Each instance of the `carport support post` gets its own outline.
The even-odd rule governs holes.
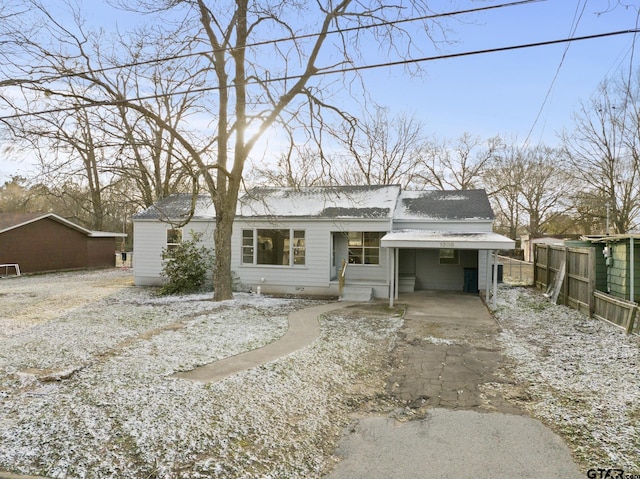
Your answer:
[[[491,270],[491,266],[492,250],[486,250],[485,261],[485,304],[489,304],[490,294],[491,286],[490,288],[491,278],[490,272]]]
[[[395,275],[394,273],[395,287],[395,299],[399,299],[399,248],[395,248],[394,251],[395,255],[394,268]]]
[[[493,256],[493,290],[492,307],[495,311],[496,308],[497,294],[498,270],[498,261],[497,254],[495,254],[492,250]]]
[[[399,253],[398,248],[387,248],[387,263],[389,266],[389,308],[393,308],[393,300],[398,298],[398,271],[396,271],[397,266],[398,262]]]
[[[629,239],[630,249],[629,255],[630,271],[630,277],[629,281],[630,287],[630,302],[635,302],[635,295],[634,297],[635,289],[635,281],[634,260],[635,262],[634,255],[634,239],[631,235]]]
[[[388,264],[390,265],[389,278],[390,283],[389,292],[389,308],[393,308],[394,304],[394,299],[395,293],[394,288],[395,266],[395,253],[394,248],[390,248],[391,255],[387,249]]]
[[[387,248],[387,263],[389,266],[389,274],[388,278],[389,282],[389,308],[393,308],[393,269],[395,266],[393,263],[393,248]]]

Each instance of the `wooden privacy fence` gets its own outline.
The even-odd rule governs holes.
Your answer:
[[[599,319],[610,322],[624,329],[629,334],[634,332],[638,334],[638,326],[640,323],[639,321],[634,329],[635,320],[638,304],[628,301],[624,301],[613,297],[599,291],[595,291],[594,296],[595,302],[593,316]]]
[[[607,321],[624,329],[628,333],[640,334],[640,320],[634,320],[638,314],[638,303],[622,300],[596,290],[596,275],[595,248],[585,248],[550,245],[536,245],[534,265],[534,285],[545,292],[547,296],[554,299],[559,304],[563,304],[600,319]]]
[[[591,315],[593,311],[593,293],[595,289],[595,250],[591,248],[576,248],[552,245],[537,245],[536,250],[534,268],[534,284],[539,288],[548,292],[547,294],[556,296],[558,304],[564,304],[587,314]]]

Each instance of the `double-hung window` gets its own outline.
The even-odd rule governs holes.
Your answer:
[[[168,228],[166,232],[166,238],[167,250],[172,249],[179,245],[182,241],[182,228]]]
[[[348,232],[348,239],[349,264],[378,265],[380,262],[380,240],[384,233],[380,232]]]
[[[297,266],[306,264],[306,253],[305,230],[281,229],[246,229],[242,231],[242,264],[251,265],[264,265]]]

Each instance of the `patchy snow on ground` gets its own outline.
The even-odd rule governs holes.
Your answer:
[[[0,470],[58,478],[315,478],[331,467],[334,449],[353,412],[368,407],[378,411],[384,389],[387,355],[403,322],[398,314],[377,304],[342,309],[321,318],[321,337],[308,347],[278,360],[208,385],[171,377],[175,373],[267,344],[285,334],[288,313],[318,302],[239,294],[231,301],[213,303],[209,294],[159,297],[153,289],[132,288],[130,271],[101,271],[0,279]],[[495,314],[501,325],[500,340],[509,361],[509,373],[517,379],[517,395],[501,382],[491,385],[562,435],[584,468],[622,468],[631,473],[640,473],[640,340],[616,327],[547,301],[539,292],[526,288],[502,287]],[[447,340],[428,338],[434,345]]]
[[[331,465],[331,454],[356,404],[384,389],[384,361],[403,320],[383,307],[366,314],[347,308],[321,318],[321,337],[310,346],[266,365],[241,373],[211,385],[171,378],[173,373],[268,344],[285,333],[288,313],[316,302],[240,294],[233,300],[215,304],[208,295],[158,297],[153,290],[121,285],[106,294],[97,288],[95,301],[82,292],[85,302],[74,302],[71,308],[60,307],[61,315],[43,320],[30,313],[25,325],[16,320],[20,308],[9,307],[0,318],[0,470],[58,478],[126,477],[187,478],[316,478]],[[37,299],[47,294],[46,279],[59,276],[47,276],[2,280],[4,301],[28,295]],[[98,276],[103,285],[121,281],[124,272],[62,274],[63,279],[83,291]]]
[[[640,337],[626,335],[623,330],[608,323],[587,316],[569,308],[551,303],[537,291],[525,288],[505,287],[500,289],[496,315],[502,327],[500,338],[508,356],[513,360],[513,372],[519,381],[529,385],[527,389],[529,397],[520,404],[532,414],[560,433],[567,441],[577,460],[587,468],[622,468],[627,472],[640,473]]]

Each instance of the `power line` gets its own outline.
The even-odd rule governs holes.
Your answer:
[[[432,61],[459,58],[469,56],[503,52],[558,44],[616,36],[626,34],[640,34],[640,29],[628,29],[624,30],[569,38],[552,40],[487,49],[411,59],[406,59],[384,63],[346,67],[332,70],[318,71],[312,76],[324,76],[389,67],[422,63]],[[120,100],[108,100],[94,101],[86,100],[88,103],[67,107],[1,116],[0,121],[32,116],[104,106],[126,105],[128,103],[136,101],[143,101],[173,96],[201,93],[220,90],[222,86],[211,86],[163,94],[156,94],[136,97]],[[305,76],[301,74],[261,80],[257,81],[247,82],[246,85],[262,85],[266,83],[282,82],[301,79]],[[234,85],[226,85],[225,88],[232,88]]]
[[[567,42],[553,78],[548,88],[542,103],[533,123],[524,141],[524,145],[526,146],[537,124],[548,101],[563,65],[570,46],[572,42]],[[575,35],[577,28],[586,8],[587,0],[585,0],[578,15],[578,10],[580,2],[578,2],[570,30],[569,34],[572,38]]]
[[[628,102],[631,100],[631,84],[633,73],[633,65],[635,49],[635,45],[637,37],[637,33],[634,34],[630,52],[629,68],[625,91],[625,95],[623,115],[621,130],[624,134],[625,129],[625,125],[627,120],[627,116],[629,112]],[[635,25],[637,30],[640,20],[640,9],[638,9],[636,16],[636,20]],[[622,149],[622,145],[618,148]]]
[[[126,63],[88,71],[72,72],[45,77],[39,80],[23,79],[16,79],[6,83],[11,85],[49,82],[66,78],[70,78],[140,66],[148,65],[189,58],[198,56],[214,54],[223,51],[231,50],[240,47],[234,46],[203,51],[172,55],[164,57]],[[394,26],[414,22],[487,11],[503,8],[547,1],[548,0],[519,0],[519,1],[455,11],[439,13],[397,20],[393,20],[365,25],[331,30],[327,31],[328,35],[347,33],[355,31],[377,28],[387,26]],[[291,41],[296,41],[318,37],[321,33],[310,33],[302,35],[297,35],[247,44],[244,48],[252,48],[272,44],[276,44]],[[0,80],[0,87],[5,85]]]

